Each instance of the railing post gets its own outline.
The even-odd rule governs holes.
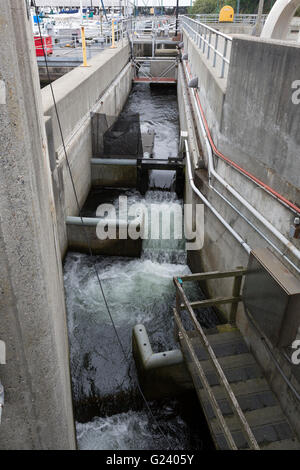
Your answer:
[[[116,48],[115,43],[115,21],[113,17],[112,20],[112,43],[111,48]]]
[[[225,60],[227,52],[227,41],[228,41],[226,37],[225,39],[224,46],[224,50],[222,59],[222,63],[221,78],[224,78],[225,66]]]
[[[208,47],[207,55],[207,59],[209,59],[210,54],[211,40],[211,31],[209,31]]]
[[[85,33],[85,29],[83,25],[81,28],[82,50],[83,58],[83,67],[88,67],[87,60],[86,48]]]
[[[218,40],[219,36],[220,35],[216,34],[215,43],[215,49],[214,53],[213,66],[214,67],[216,66],[216,62],[217,52],[216,53],[218,46]]]
[[[240,295],[241,287],[243,276],[242,274],[234,277],[234,280],[232,293],[232,297],[239,297]],[[236,321],[236,314],[238,306],[237,302],[233,303],[232,303],[229,316],[229,323],[234,324]],[[242,267],[237,267],[237,269],[242,269]]]

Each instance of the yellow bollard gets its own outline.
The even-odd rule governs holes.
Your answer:
[[[112,20],[112,43],[111,48],[116,48],[115,41],[115,27],[114,29],[115,24],[115,20],[113,18]]]
[[[83,25],[81,28],[82,50],[83,58],[83,62],[82,67],[89,67],[89,65],[87,63],[86,45],[85,36],[85,29]]]

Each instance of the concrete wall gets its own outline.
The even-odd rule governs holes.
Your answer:
[[[144,222],[143,218],[138,218],[127,223],[120,225],[118,220],[113,220],[109,221],[105,219],[81,217],[67,217],[67,230],[68,242],[70,250],[86,253],[90,255],[90,248],[94,255],[133,257],[140,257],[142,249],[142,237],[135,240],[127,236],[125,239],[124,234],[128,235],[129,225],[134,232],[143,233],[144,229]],[[101,233],[109,231],[116,236],[114,239],[112,234],[111,238],[101,239],[98,237],[97,226],[100,226]],[[89,241],[87,244],[87,237]]]
[[[220,151],[235,162],[269,185],[291,201],[299,205],[300,197],[300,159],[295,157],[300,154],[298,126],[300,114],[300,105],[294,105],[291,100],[291,83],[300,75],[299,62],[292,62],[293,52],[296,59],[300,51],[300,47],[262,41],[252,38],[237,38],[233,40],[231,62],[227,83],[220,84],[214,72],[193,42],[185,38],[193,73],[199,77],[199,95],[213,140]],[[294,213],[218,157],[214,159],[217,172],[272,224],[288,238],[290,229],[294,218]],[[212,180],[213,185],[233,203],[260,230],[284,252],[284,248],[271,233],[246,210],[217,182]],[[239,216],[237,220],[238,233],[251,242],[253,247],[267,245],[266,241],[256,234]],[[205,141],[197,118],[196,121],[200,148],[197,167],[207,166],[207,159]],[[210,196],[222,213],[229,216],[228,221],[236,219],[237,214],[214,193],[210,191]],[[207,174],[199,172],[199,178],[207,185]],[[300,241],[292,238],[292,243],[299,248]],[[298,261],[289,253],[291,260],[297,265]],[[281,62],[287,67],[281,69]],[[272,100],[273,94],[277,99]],[[195,115],[196,110],[192,102]]]
[[[92,159],[92,176],[91,174],[92,181],[92,186],[99,187],[103,187],[132,188],[132,187],[136,188],[137,184],[137,167],[136,162],[134,165],[130,164],[123,164],[123,162],[111,162],[110,159]],[[103,160],[103,163],[100,162]]]
[[[275,188],[293,202],[300,202],[300,159],[295,157],[300,154],[300,136],[299,132],[300,106],[292,103],[292,83],[300,78],[300,45],[289,45],[276,41],[259,40],[255,38],[234,37],[233,40],[226,95],[218,144],[222,153],[231,155],[232,159],[254,173],[258,177]]]
[[[52,84],[60,118],[62,131],[80,205],[82,206],[89,192],[91,185],[92,132],[90,112],[100,112],[113,116],[117,116],[125,103],[132,86],[132,69],[129,60],[129,47],[126,42],[123,48],[120,43],[116,49],[107,49],[89,61],[90,67],[86,68],[78,67],[56,81]],[[50,154],[55,202],[58,218],[60,248],[63,256],[67,248],[67,237],[65,220],[68,215],[77,215],[78,211],[70,176],[63,148],[50,87],[42,89],[44,115],[48,118],[47,125],[47,133],[49,145],[51,149]]]
[[[2,92],[0,102],[0,212],[1,216],[0,229],[0,338],[6,342],[7,352],[7,364],[0,366],[0,377],[5,390],[5,401],[0,428],[0,449],[75,449],[75,439],[71,394],[67,332],[61,261],[58,238],[45,129],[43,119],[38,75],[30,20],[27,16],[25,2],[0,0],[0,72]]]
[[[298,127],[300,114],[300,105],[293,105],[291,99],[292,92],[291,83],[300,76],[299,63],[299,47],[280,43],[276,41],[269,42],[251,38],[238,37],[233,39],[231,61],[227,82],[219,83],[214,71],[189,39],[185,36],[185,50],[188,49],[192,72],[199,77],[199,94],[213,139],[218,149],[228,157],[258,177],[292,201],[299,204],[300,146]],[[270,246],[268,242],[208,185],[207,154],[204,136],[196,118],[194,127],[198,132],[191,131],[193,121],[188,110],[189,104],[186,91],[181,90],[178,96],[181,124],[189,133],[189,146],[194,164],[194,175],[196,186],[252,249]],[[228,270],[238,266],[247,266],[248,254],[211,212],[205,207],[205,234],[203,250],[188,252],[188,260],[192,271]],[[255,184],[215,156],[215,167],[218,173],[283,234],[289,239],[289,229],[296,215]],[[285,411],[299,436],[300,432],[299,423],[300,410],[295,397],[278,371],[268,352],[264,350],[261,336],[251,328],[241,305],[238,310],[237,323],[264,370]],[[299,267],[299,262],[274,236],[213,178],[211,184],[253,224]],[[299,393],[300,389],[299,375],[280,351],[274,348],[273,352],[285,373]],[[230,295],[232,291],[232,279],[207,282],[207,293],[213,297]],[[186,179],[185,202],[202,203],[192,191],[189,183]],[[179,87],[183,87],[183,74],[179,72]],[[299,240],[291,239],[292,243],[299,248]],[[292,272],[297,273],[286,261],[282,260]],[[228,310],[224,308],[223,315],[227,318]],[[194,104],[191,100],[195,117],[196,113]]]
[[[236,34],[240,34],[251,35],[253,31],[255,26],[254,24],[232,23],[223,23],[216,22],[218,23],[208,23],[207,25],[212,28],[217,30],[225,34],[231,35]]]

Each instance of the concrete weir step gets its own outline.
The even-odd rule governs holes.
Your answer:
[[[300,445],[290,425],[281,408],[278,400],[264,377],[263,372],[253,355],[249,350],[240,332],[235,327],[228,331],[224,328],[219,331],[213,330],[204,330],[208,340],[220,364],[236,398],[253,433],[261,449],[267,450],[300,449]],[[220,383],[211,360],[210,360],[198,334],[194,331],[188,333],[194,349],[225,420],[239,449],[248,449],[248,444],[238,419],[233,411],[224,388]],[[180,341],[183,354],[215,443],[217,449],[229,449],[222,429],[210,403],[207,391],[203,388],[197,368],[182,338]]]

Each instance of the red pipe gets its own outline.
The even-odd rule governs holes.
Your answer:
[[[300,213],[300,208],[298,207],[272,188],[260,180],[252,174],[238,165],[227,157],[222,154],[217,148],[214,143],[209,129],[207,121],[205,117],[198,93],[196,91],[195,94],[207,134],[209,140],[212,148],[215,154],[230,165],[235,168],[239,171],[244,174],[257,184],[273,195],[284,203],[298,213]],[[188,71],[191,78],[190,68],[188,64],[187,65]]]

